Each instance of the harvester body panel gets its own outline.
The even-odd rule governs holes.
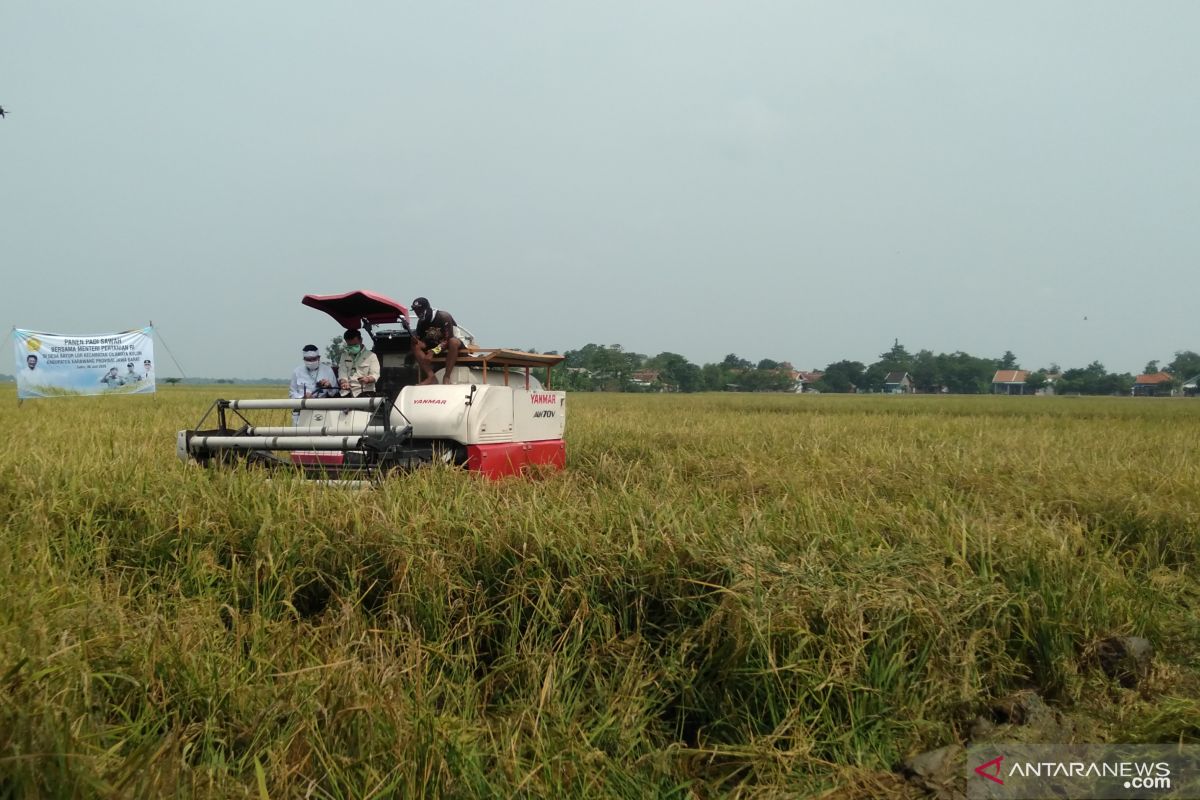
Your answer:
[[[463,445],[512,440],[513,426],[513,388],[489,385],[451,385],[407,386],[401,391],[396,405],[400,414],[412,425],[414,438],[450,440]]]
[[[374,416],[373,412],[357,410],[347,410],[325,409],[310,410],[304,409],[299,412],[299,427],[324,428],[329,435],[350,435],[364,433]]]
[[[566,392],[539,390],[537,391],[518,391],[513,393],[513,441],[540,441],[561,439],[564,433],[566,417]]]

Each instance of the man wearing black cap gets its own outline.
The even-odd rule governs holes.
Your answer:
[[[412,302],[411,307],[418,320],[413,338],[412,353],[426,378],[420,384],[424,385],[436,383],[432,362],[434,357],[445,352],[445,361],[442,384],[451,384],[453,370],[460,351],[464,347],[463,336],[470,336],[458,326],[453,316],[447,311],[433,309],[426,298],[418,297]]]
[[[365,393],[369,395],[374,394],[376,383],[381,374],[380,364],[377,356],[363,345],[361,333],[358,329],[347,329],[343,336],[345,344],[339,364],[339,385],[342,396],[357,397]]]

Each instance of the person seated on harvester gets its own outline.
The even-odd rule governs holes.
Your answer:
[[[432,363],[434,357],[445,353],[445,360],[442,384],[451,384],[454,366],[464,345],[463,340],[465,333],[457,324],[453,316],[447,311],[433,309],[425,297],[417,297],[410,306],[418,321],[412,340],[412,353],[424,376],[421,385],[436,384],[436,378]]]
[[[347,329],[343,336],[345,344],[339,364],[338,376],[341,396],[359,397],[361,395],[373,395],[381,372],[380,363],[377,356],[370,350],[363,346],[361,332],[357,329]]]
[[[319,350],[316,345],[308,344],[302,350],[303,363],[295,368],[289,386],[289,398],[294,399],[335,397],[338,395],[337,380],[331,365],[321,362]],[[299,425],[299,410],[292,411],[293,425]]]

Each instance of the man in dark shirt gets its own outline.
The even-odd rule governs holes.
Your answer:
[[[457,324],[453,316],[447,311],[433,309],[426,298],[418,297],[412,302],[411,307],[418,321],[413,337],[412,352],[424,376],[421,385],[434,384],[436,380],[432,364],[433,357],[446,353],[442,384],[451,384],[453,370],[463,344]]]

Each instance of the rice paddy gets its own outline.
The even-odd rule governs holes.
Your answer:
[[[906,756],[968,738],[969,725],[1015,691],[1034,691],[1066,719],[1077,741],[1199,742],[1200,735],[1200,401],[1109,398],[571,394],[567,471],[493,482],[447,467],[424,470],[370,490],[331,489],[253,470],[212,471],[186,466],[174,457],[174,433],[195,423],[216,396],[279,396],[282,389],[167,387],[156,395],[17,402],[10,386],[0,399],[0,797],[495,797],[921,796],[896,770]],[[1143,636],[1155,646],[1149,672],[1128,686],[1097,666],[1097,644],[1118,636]]]

